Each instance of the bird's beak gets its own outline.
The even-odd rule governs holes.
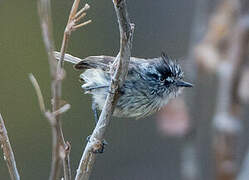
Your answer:
[[[192,87],[194,86],[190,83],[186,82],[182,80],[177,80],[176,83],[177,86],[180,87]]]

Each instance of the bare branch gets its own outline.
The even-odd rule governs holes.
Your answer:
[[[59,104],[54,102],[60,101],[59,100],[58,95],[56,95],[61,93],[55,88],[59,86],[55,83],[57,78],[56,69],[56,62],[54,58],[52,53],[54,48],[53,45],[52,31],[51,28],[52,28],[50,0],[40,0],[38,5],[39,14],[40,18],[41,25],[43,38],[44,42],[48,55],[49,58],[51,75],[53,80],[52,83],[52,95],[54,100],[53,107],[53,111],[56,111],[55,105]],[[51,167],[50,178],[48,179],[53,180],[58,179],[60,171],[61,161],[59,153],[61,148],[59,147],[64,144],[62,143],[64,139],[62,134],[61,125],[61,124],[58,119],[59,116],[53,117],[51,112],[48,117],[46,112],[45,114],[51,124],[52,130],[52,163]]]
[[[6,162],[9,172],[10,176],[12,180],[20,180],[20,178],[17,167],[16,168],[16,163],[13,151],[11,147],[10,141],[8,137],[6,128],[2,117],[0,113],[0,138],[1,148],[3,149],[4,159]]]
[[[112,68],[115,72],[114,73],[111,81],[110,88],[106,101],[97,124],[84,151],[78,167],[76,176],[75,180],[88,180],[96,157],[95,153],[103,139],[108,126],[110,122],[110,118],[114,110],[117,101],[119,96],[119,89],[123,84],[125,80],[128,71],[128,67],[130,60],[132,44],[132,40],[134,28],[134,25],[131,25],[128,15],[126,4],[126,0],[113,0],[114,7],[116,12],[119,24],[120,36],[120,50],[118,55]]]
[[[86,13],[84,13],[84,12],[90,8],[91,7],[87,4],[85,4],[85,6],[81,9],[74,15],[74,19],[78,19],[78,17],[82,15],[83,14],[84,14],[85,17]]]
[[[85,4],[85,5],[82,9],[77,12],[77,11],[79,4],[80,0],[75,0],[73,6],[72,6],[70,14],[68,20],[64,33],[64,35],[63,39],[60,53],[61,57],[60,57],[57,69],[59,72],[63,65],[63,62],[64,58],[68,43],[71,32],[74,31],[79,28],[90,23],[92,21],[90,20],[89,20],[85,22],[78,25],[76,23],[81,20],[81,19],[85,17],[86,13],[84,12],[86,11],[91,7],[87,4]]]
[[[78,21],[86,16],[86,13],[82,13],[80,16],[79,14],[79,18],[76,14],[76,17],[75,22],[79,22]]]
[[[51,18],[51,13],[50,0],[40,0],[38,6],[43,36],[44,41],[49,58],[52,81],[51,87],[52,93],[52,113],[48,112],[50,111],[45,112],[45,107],[42,102],[40,97],[39,88],[36,88],[37,93],[39,98],[40,106],[45,113],[45,115],[50,121],[52,129],[52,162],[50,176],[50,180],[54,180],[58,179],[61,167],[61,162],[63,163],[64,175],[64,180],[71,180],[71,173],[69,157],[70,150],[69,143],[66,143],[64,139],[60,117],[60,114],[66,111],[71,107],[68,103],[61,108],[62,81],[64,77],[63,62],[69,39],[72,31],[89,23],[90,21],[77,25],[76,23],[85,16],[85,11],[91,7],[87,4],[77,13],[78,8],[80,0],[75,0],[73,4],[64,33],[60,54],[59,61],[56,66],[56,61],[53,54],[54,49],[53,44]]]
[[[32,73],[28,75],[30,76],[29,77],[31,82],[35,89],[37,95],[40,108],[41,112],[45,113],[46,110],[44,102],[43,95],[42,95],[40,87],[36,79]]]
[[[92,20],[89,20],[85,22],[77,25],[73,26],[72,30],[75,30],[88,24],[92,22]]]
[[[64,113],[70,109],[71,105],[70,104],[66,104],[64,105],[56,111],[52,113],[55,115],[55,116],[60,114]]]
[[[73,31],[85,25],[89,24],[92,21],[90,20],[78,25],[76,25],[76,23],[85,16],[85,11],[89,9],[91,7],[87,4],[85,4],[85,5],[82,9],[77,12],[80,0],[75,0],[70,13],[67,24],[65,29],[61,48],[60,55],[61,55],[57,66],[57,75],[60,75],[62,71],[64,58],[68,44],[71,33]],[[55,81],[55,89],[54,100],[55,100],[53,108],[53,112],[60,112],[54,114],[57,119],[58,122],[59,120],[59,114],[66,111],[70,108],[70,105],[66,105],[60,108],[61,88],[61,82],[57,76],[57,81]],[[64,147],[64,151],[63,152],[65,156],[62,156],[64,171],[64,176],[65,180],[70,180],[71,178],[71,172],[69,158],[70,148],[67,147],[69,147],[69,143],[65,143],[62,132],[62,130],[60,130],[62,139],[61,138]],[[61,127],[61,124],[57,126]]]

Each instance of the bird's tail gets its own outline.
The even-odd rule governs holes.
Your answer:
[[[116,57],[106,56],[90,56],[83,59],[81,59],[77,57],[75,57],[69,54],[65,54],[64,59],[66,61],[75,64],[74,67],[74,68],[78,70],[93,69],[100,69],[104,71],[109,71],[110,67],[110,65],[114,62],[115,58]],[[57,60],[61,59],[60,58],[60,52],[54,51],[54,55]]]
[[[79,58],[71,55],[69,54],[65,54],[64,59],[64,61],[71,62],[69,63],[77,64],[81,61],[83,60]],[[54,51],[54,55],[57,60],[59,60],[61,55],[61,53],[56,51]]]

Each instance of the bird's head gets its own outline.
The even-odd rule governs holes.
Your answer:
[[[193,85],[192,84],[185,81],[183,81],[184,74],[179,64],[178,64],[166,55],[162,53],[161,57],[152,60],[147,67],[146,73],[145,74],[148,84],[150,88],[151,94],[157,95],[163,98],[166,98],[176,96],[183,87],[193,87]]]

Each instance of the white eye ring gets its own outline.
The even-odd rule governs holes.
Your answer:
[[[171,82],[173,82],[173,79],[169,77],[168,78],[167,76],[166,81]]]

